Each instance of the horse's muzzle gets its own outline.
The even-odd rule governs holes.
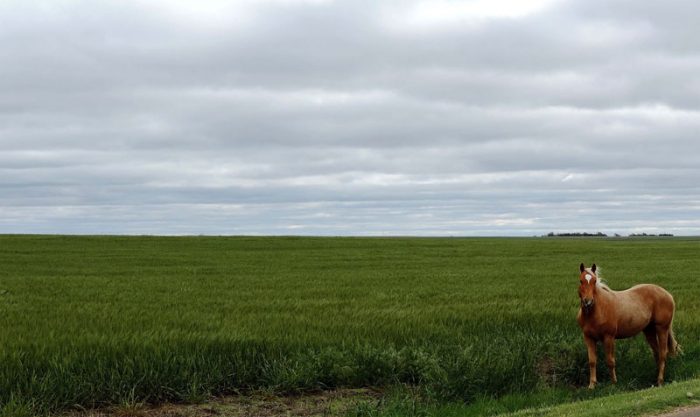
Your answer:
[[[582,306],[586,309],[590,309],[592,308],[594,304],[594,300],[592,299],[582,299],[581,304],[582,302]]]

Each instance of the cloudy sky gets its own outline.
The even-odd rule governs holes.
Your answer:
[[[341,1],[326,0],[142,1],[5,1],[0,2],[0,233],[416,235],[529,235],[567,231],[700,234],[700,1],[439,0]]]

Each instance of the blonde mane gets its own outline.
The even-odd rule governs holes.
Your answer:
[[[597,287],[604,290],[612,292],[612,289],[608,286],[606,281],[601,277],[601,268],[597,267],[595,272],[592,271],[591,268],[585,268],[586,272],[596,277],[596,287]]]

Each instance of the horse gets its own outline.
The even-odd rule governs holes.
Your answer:
[[[672,327],[675,305],[672,295],[661,287],[651,284],[641,284],[623,291],[613,291],[599,279],[598,270],[594,263],[591,268],[586,268],[582,262],[580,268],[580,285],[578,291],[580,302],[577,321],[582,330],[588,355],[589,373],[589,389],[593,389],[597,383],[596,372],[596,343],[602,342],[605,350],[607,366],[613,383],[617,382],[615,367],[615,340],[629,338],[643,332],[655,358],[658,371],[657,386],[663,385],[667,355],[676,356],[681,350],[673,334]]]

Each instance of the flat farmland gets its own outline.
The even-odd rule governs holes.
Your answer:
[[[371,238],[26,236],[0,235],[0,415],[43,414],[137,402],[195,402],[210,396],[264,392],[286,395],[349,388],[391,389],[404,386],[431,403],[472,404],[489,399],[527,397],[554,402],[580,397],[588,377],[585,348],[576,322],[578,263],[597,263],[611,288],[618,290],[643,282],[659,284],[673,293],[678,307],[673,329],[686,354],[669,361],[667,381],[689,379],[700,374],[700,238],[573,239],[569,238]],[[617,343],[618,391],[650,386],[655,378],[654,360],[642,336]],[[608,383],[604,361],[599,361],[600,392]]]

